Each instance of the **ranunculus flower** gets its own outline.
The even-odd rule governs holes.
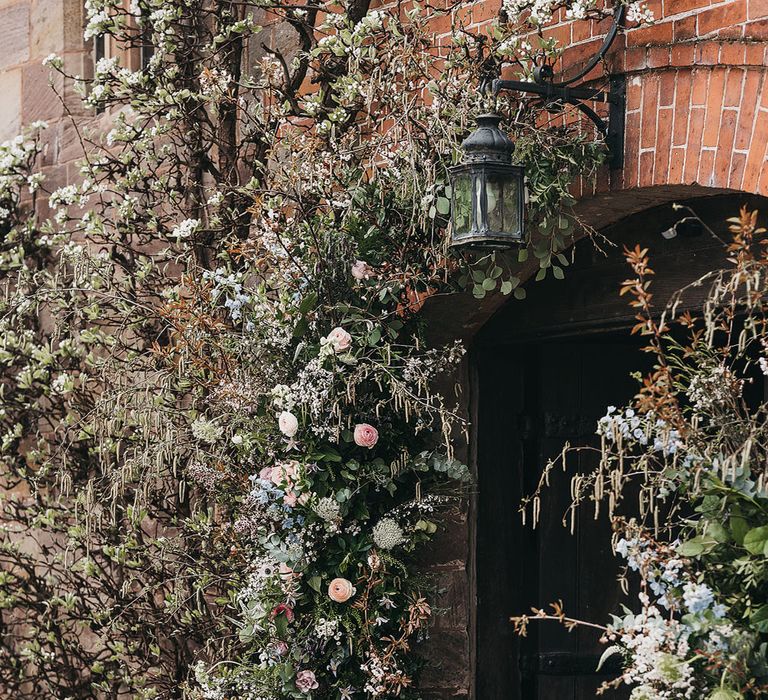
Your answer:
[[[282,614],[285,615],[288,622],[292,622],[295,616],[292,608],[286,604],[282,603],[275,606],[271,612],[271,618],[273,619],[277,617]]]
[[[370,277],[373,272],[372,268],[366,262],[358,259],[351,267],[351,273],[354,279],[361,281]]]
[[[299,425],[298,420],[295,415],[288,411],[282,411],[278,417],[278,425],[281,433],[287,437],[292,438],[295,436],[298,431]]]
[[[377,429],[369,424],[363,423],[355,426],[354,431],[354,441],[357,446],[368,448],[373,448],[378,441],[379,437]]]
[[[334,601],[338,603],[343,603],[350,599],[355,594],[356,590],[352,583],[348,580],[343,578],[336,578],[329,583],[328,593],[329,597]]]
[[[319,683],[317,681],[313,671],[307,669],[300,671],[296,674],[295,683],[298,690],[303,693],[307,693],[319,687]]]
[[[273,483],[277,486],[292,486],[294,480],[299,473],[300,465],[296,460],[290,460],[280,463],[271,469],[270,478]]]
[[[351,335],[341,327],[336,327],[330,332],[326,338],[326,340],[333,348],[336,353],[343,352],[349,349],[351,345]]]

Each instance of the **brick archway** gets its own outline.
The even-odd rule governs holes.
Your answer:
[[[738,192],[768,196],[768,79],[766,73],[768,46],[764,41],[713,39],[673,44],[617,47],[609,58],[609,71],[627,75],[627,105],[623,169],[610,172],[606,166],[594,181],[577,181],[572,190],[578,201],[576,213],[595,230],[603,229],[630,215],[666,202]],[[428,303],[427,310],[438,340],[459,337],[468,340],[507,299],[494,294],[479,303],[468,294],[466,300],[454,297],[443,305],[439,299]],[[564,60],[583,58],[583,44],[567,49]],[[523,280],[536,273],[536,260],[521,270]],[[660,30],[656,27],[629,32],[624,42],[642,32]]]
[[[607,74],[625,74],[628,81],[624,169],[610,173],[606,167],[594,183],[576,182],[577,214],[592,227],[604,231],[624,218],[669,202],[729,194],[730,206],[744,203],[740,194],[768,196],[768,87],[764,76],[768,62],[768,8],[760,0],[687,0],[672,4],[649,0],[659,21],[652,27],[630,29],[617,42],[605,66],[598,66],[592,77],[599,82]],[[476,663],[476,577],[474,544],[477,502],[473,500],[440,540],[444,551],[434,563],[447,592],[446,605],[452,612],[431,645],[429,657],[442,661],[448,672],[441,669],[425,681],[435,697],[478,698],[472,686]],[[428,298],[424,309],[431,341],[438,345],[461,337],[471,347],[479,330],[508,300],[500,295],[489,295],[479,302],[468,294]],[[558,74],[574,73],[601,43],[607,24],[591,26],[590,30],[561,18],[544,34],[559,37],[566,46]],[[477,365],[468,360],[454,376],[467,389],[462,409],[471,421],[478,419]],[[473,440],[461,455],[477,468],[477,437],[473,426]],[[537,261],[531,258],[519,273],[524,282],[536,274]],[[644,226],[660,231],[659,222],[642,221]],[[619,240],[622,224],[612,229]],[[516,328],[514,322],[507,325],[512,335]],[[754,206],[768,208],[765,199]]]
[[[768,90],[764,86],[764,68],[705,66],[701,67],[670,69],[632,76],[628,81],[627,108],[627,136],[624,168],[619,181],[621,189],[673,185],[691,185],[761,194],[768,192],[768,168],[764,168],[767,142],[758,135],[768,133]]]

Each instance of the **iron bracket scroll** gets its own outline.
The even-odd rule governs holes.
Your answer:
[[[548,110],[557,111],[567,104],[573,105],[592,121],[603,137],[609,150],[609,162],[611,169],[621,169],[623,164],[626,93],[626,75],[618,74],[609,76],[609,84],[608,91],[573,84],[586,76],[604,57],[611,46],[624,22],[626,14],[626,6],[622,3],[616,8],[612,25],[599,50],[587,63],[578,74],[565,81],[555,82],[552,67],[546,64],[537,67],[534,71],[534,81],[525,81],[494,79],[491,83],[492,94],[496,95],[503,90],[507,90],[539,95]],[[609,107],[608,121],[601,118],[586,102],[608,103]]]

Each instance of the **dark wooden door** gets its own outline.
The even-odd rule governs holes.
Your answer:
[[[627,334],[595,335],[583,340],[562,339],[494,348],[484,351],[480,365],[480,405],[477,566],[477,699],[484,700],[580,700],[596,697],[596,689],[607,676],[594,672],[602,649],[598,632],[581,628],[570,633],[555,622],[534,622],[526,639],[516,638],[508,618],[561,599],[570,616],[604,624],[624,599],[617,581],[619,565],[610,548],[611,529],[606,517],[595,520],[588,505],[579,512],[573,534],[562,524],[571,502],[570,481],[574,472],[591,470],[599,461],[596,452],[571,459],[569,472],[553,471],[550,488],[545,489],[538,528],[524,527],[517,507],[521,496],[532,492],[547,461],[561,452],[564,444],[598,446],[594,427],[609,405],[622,405],[634,395],[638,386],[629,373],[648,364],[647,356],[639,351],[637,341]],[[628,696],[618,691],[602,696],[616,700]]]
[[[595,522],[587,506],[581,511],[573,537],[561,522],[570,502],[570,480],[574,469],[587,471],[597,463],[594,455],[572,463],[570,474],[554,473],[542,504],[541,522],[536,530],[522,526],[518,508],[521,498],[534,490],[546,461],[561,450],[564,443],[597,444],[593,430],[608,405],[622,406],[638,389],[629,372],[647,368],[649,356],[639,351],[640,340],[629,335],[635,312],[618,293],[621,282],[630,275],[620,244],[600,252],[587,240],[578,243],[575,259],[563,281],[551,279],[529,285],[526,302],[506,304],[476,335],[473,350],[478,486],[476,510],[475,584],[476,588],[476,700],[581,700],[593,697],[602,679],[591,673],[600,652],[597,633],[581,630],[569,633],[552,623],[534,623],[526,639],[516,637],[508,618],[561,599],[571,616],[604,624],[622,601],[616,578],[619,564],[610,551],[610,527],[605,517]],[[654,301],[662,307],[672,293],[725,263],[728,219],[744,202],[765,212],[766,200],[727,195],[688,202],[716,235],[667,239],[660,234],[681,218],[680,212],[667,204],[629,217],[605,232],[607,240],[649,248],[654,271]],[[698,309],[705,293],[703,286],[690,286],[677,307]],[[627,696],[617,691],[602,697],[619,700]]]

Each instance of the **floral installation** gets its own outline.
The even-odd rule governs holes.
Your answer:
[[[418,568],[418,554],[462,496],[470,474],[453,449],[466,441],[467,425],[450,395],[435,390],[464,361],[461,343],[430,348],[420,309],[429,297],[468,290],[478,299],[495,292],[524,299],[519,266],[531,250],[543,275],[563,276],[577,224],[571,184],[594,174],[606,156],[604,144],[576,120],[548,124],[540,105],[526,101],[518,111],[468,88],[508,64],[524,73],[555,46],[538,37],[538,18],[560,6],[595,20],[614,11],[571,3],[517,3],[514,17],[499,16],[486,35],[461,18],[465,3],[439,10],[372,9],[362,1],[332,11],[315,4],[87,0],[85,38],[109,40],[122,51],[143,51],[146,63],[100,58],[90,78],[69,74],[67,57],[49,56],[45,62],[82,100],[98,119],[70,122],[82,154],[77,182],[48,186],[43,175],[45,124],[0,147],[0,264],[3,268],[0,426],[4,540],[0,549],[0,687],[13,697],[107,697],[271,700],[418,697],[419,645],[428,635],[436,599],[433,582]],[[447,167],[456,162],[473,116],[497,106],[516,138],[516,159],[527,166],[532,242],[517,257],[449,253],[445,246],[451,195]],[[270,47],[262,20],[270,16],[294,39],[295,53]],[[441,40],[430,25],[437,16],[450,16],[453,31]]]
[[[572,512],[585,505],[607,512],[615,531],[614,552],[626,562],[627,576],[640,582],[636,611],[626,608],[605,625],[571,619],[559,605],[512,619],[522,635],[532,620],[557,620],[571,628],[583,623],[602,630],[606,648],[601,664],[612,655],[620,657],[624,668],[618,677],[604,684],[602,689],[630,685],[632,700],[751,700],[768,696],[768,473],[766,406],[761,384],[766,374],[768,261],[765,229],[758,226],[758,212],[744,209],[730,221],[730,239],[724,240],[707,228],[723,245],[730,267],[715,271],[675,295],[660,315],[653,306],[653,272],[646,249],[625,250],[634,275],[621,286],[637,313],[635,331],[648,339],[646,350],[654,356],[654,369],[643,378],[636,398],[623,409],[610,406],[596,428],[602,444],[600,465],[594,472],[574,478]],[[683,310],[688,291],[703,286],[708,293],[698,315]],[[619,505],[632,504],[636,518],[618,514]],[[538,491],[522,506],[537,513]],[[554,462],[548,465],[539,488],[543,487]],[[571,448],[556,462],[564,464]]]

